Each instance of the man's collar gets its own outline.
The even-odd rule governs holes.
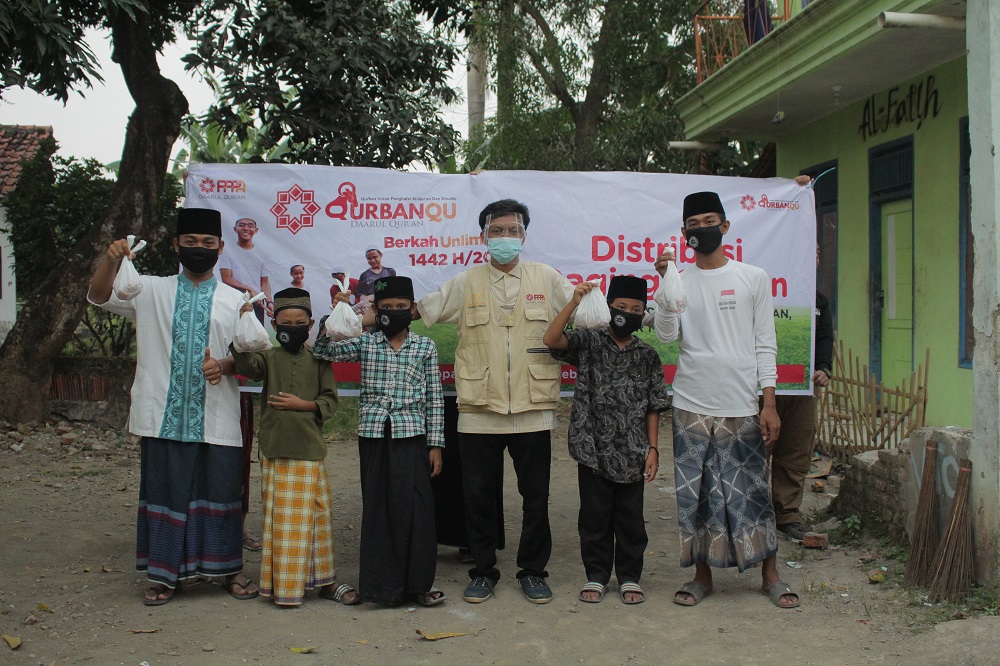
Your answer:
[[[186,276],[183,268],[178,274],[178,279],[182,282],[189,286],[194,286],[194,282],[190,278]],[[199,286],[203,284],[208,285],[214,283],[216,279],[214,273],[211,276],[204,280],[201,280],[198,284]]]
[[[505,272],[498,269],[491,263],[489,265],[490,282],[496,282],[502,279],[506,275],[519,279],[521,278],[522,262],[519,260],[509,272]]]

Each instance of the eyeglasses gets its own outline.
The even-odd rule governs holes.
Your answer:
[[[498,238],[502,237],[523,238],[525,234],[525,228],[518,224],[512,225],[490,224],[485,230],[487,237]]]

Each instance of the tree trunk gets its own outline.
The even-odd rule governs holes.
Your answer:
[[[0,349],[0,418],[13,422],[40,421],[47,416],[47,402],[55,360],[71,337],[86,307],[86,296],[91,276],[109,243],[130,233],[155,241],[163,232],[157,223],[156,206],[162,192],[170,151],[179,133],[180,121],[187,112],[187,101],[176,84],[159,73],[147,14],[136,10],[134,22],[125,12],[117,11],[110,16],[115,62],[119,64],[136,107],[128,122],[118,179],[102,223],[78,242],[65,265],[53,266],[52,272],[33,290],[18,314],[17,320]]]
[[[516,104],[515,99],[515,81],[518,53],[516,41],[515,18],[514,11],[515,0],[500,0],[500,7],[498,15],[497,38],[497,75],[496,79],[497,87],[497,122],[501,133],[513,115]]]
[[[487,80],[488,56],[483,27],[479,25],[481,9],[477,6],[473,11],[468,49],[467,96],[468,100],[468,138],[473,141],[478,141],[482,135],[482,126],[484,122]]]

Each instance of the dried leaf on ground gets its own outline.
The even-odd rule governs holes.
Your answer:
[[[12,636],[5,634],[0,634],[3,639],[9,646],[12,650],[16,650],[21,646],[22,642],[20,638]]]
[[[289,648],[293,653],[300,654],[309,654],[313,653],[317,650],[319,646],[297,647],[290,646]]]
[[[50,607],[46,604],[41,602],[39,602],[36,607],[37,610],[50,613],[54,613],[53,612]]]
[[[133,634],[149,634],[158,633],[161,629],[130,629],[129,632]]]

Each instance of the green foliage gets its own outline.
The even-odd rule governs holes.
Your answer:
[[[842,532],[848,537],[853,538],[859,536],[862,525],[860,518],[856,515],[853,514],[843,519],[841,527]]]
[[[327,164],[402,168],[414,161],[437,162],[455,151],[455,131],[440,119],[439,107],[456,100],[456,93],[448,84],[448,73],[457,58],[454,46],[436,33],[426,33],[409,6],[399,2],[340,0],[289,3],[282,0],[265,0],[249,5],[213,0],[202,4],[187,30],[198,43],[198,51],[183,58],[189,68],[197,68],[219,77],[219,101],[204,120],[245,141],[256,127],[256,140],[265,152],[279,145],[284,138],[290,141],[284,160]]]
[[[154,4],[141,0],[4,0],[0,5],[0,95],[6,87],[24,87],[65,102],[72,91],[103,81],[96,58],[84,38],[86,31],[93,29],[106,30],[109,26],[109,16],[122,12],[133,18],[138,12],[148,13],[152,21],[149,37],[157,50],[174,40],[174,26],[187,18],[195,3],[190,0],[158,0]]]
[[[3,204],[8,211],[4,230],[9,234],[14,248],[15,270],[20,294],[27,295],[55,268],[66,263],[75,244],[99,223],[114,186],[114,181],[106,177],[103,165],[92,159],[80,161],[54,155],[57,143],[49,139],[36,155],[23,163],[18,187],[4,197]]]
[[[4,197],[2,202],[7,212],[3,229],[11,238],[15,259],[14,268],[21,298],[37,299],[46,296],[38,292],[38,287],[53,270],[58,271],[70,261],[77,243],[99,225],[115,186],[115,181],[100,163],[92,159],[81,160],[54,155],[56,142],[49,140],[33,157],[23,163],[18,187]],[[134,336],[133,326],[127,320],[95,308],[88,309],[65,351],[72,355],[120,355],[130,353]],[[158,218],[165,231],[163,239],[149,245],[136,258],[136,268],[140,273],[162,275],[176,273],[178,262],[172,247],[178,202],[182,192],[178,181],[168,176],[158,206]]]

